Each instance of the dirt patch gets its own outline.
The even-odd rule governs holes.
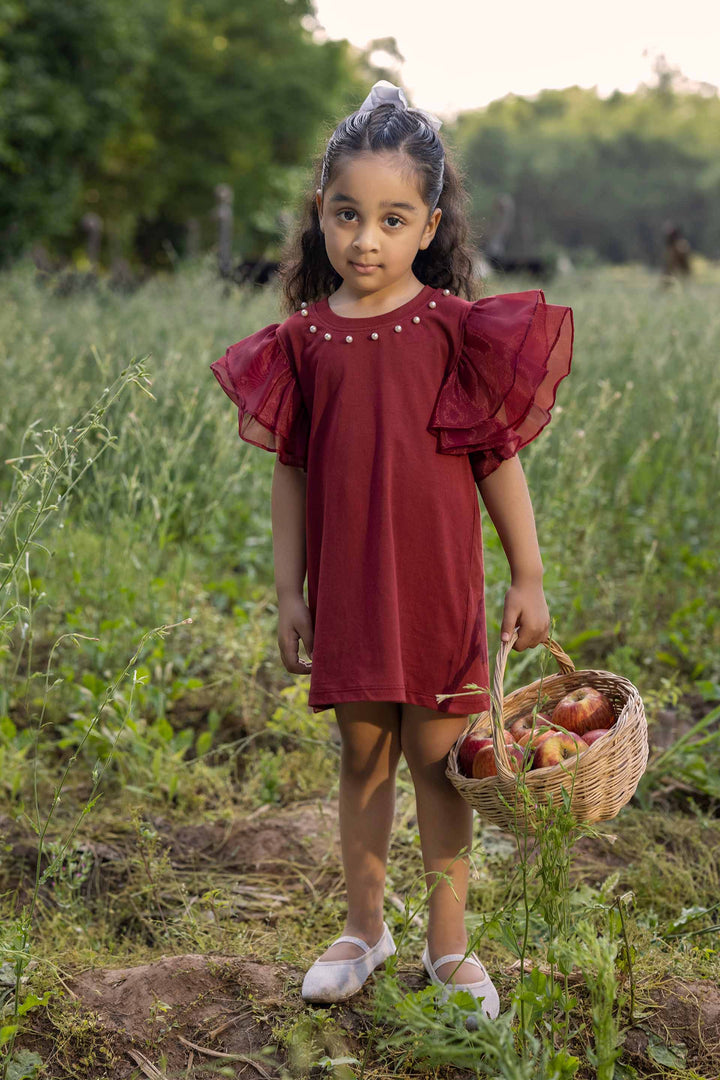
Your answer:
[[[263,1002],[277,1003],[285,982],[280,971],[257,962],[227,957],[213,957],[192,954],[165,958],[151,964],[128,968],[88,970],[67,984],[81,1002],[101,1017],[109,1030],[122,1031],[134,1039],[149,1039],[154,1044],[179,1023],[187,1024],[190,1019],[196,1027],[196,1035],[210,1021],[214,1021],[228,1008],[235,1012],[247,1008],[251,994]]]
[[[652,995],[660,1006],[650,1024],[659,1036],[687,1044],[692,1057],[702,1069],[720,1070],[720,988],[707,981],[700,982],[678,981],[667,990],[657,991]]]
[[[171,862],[175,869],[203,869],[209,867],[237,871],[252,871],[263,870],[269,873],[282,872],[289,863],[308,869],[318,866],[337,845],[337,811],[334,804],[296,805],[275,811],[265,807],[246,818],[227,823],[178,826],[162,819],[153,819],[152,823],[168,844]]]
[[[336,803],[317,802],[278,809],[264,806],[247,817],[227,822],[178,825],[164,818],[148,817],[146,824],[157,834],[157,851],[166,853],[169,869],[179,877],[205,875],[217,878],[224,874],[280,877],[287,885],[306,876],[318,884],[329,867],[334,874],[340,862]],[[131,825],[117,822],[89,825],[88,836],[76,839],[69,852],[74,858],[81,858],[89,868],[81,890],[85,898],[96,898],[122,889],[127,881],[129,868],[138,858],[138,837]],[[0,891],[17,893],[19,906],[26,901],[34,883],[38,851],[38,837],[26,824],[0,814]],[[52,905],[55,884],[51,879],[42,890],[43,899]],[[41,860],[41,871],[48,866],[53,839],[51,835]]]
[[[190,955],[163,958],[157,962],[132,968],[89,970],[66,982],[63,1006],[53,1011],[52,1026],[47,1017],[37,1031],[24,1033],[19,1044],[40,1053],[44,1063],[43,1075],[60,1080],[98,1078],[105,1080],[127,1080],[132,1076],[151,1076],[164,1080],[181,1076],[205,1076],[211,1067],[231,1066],[235,1076],[248,1080],[262,1080],[277,1075],[278,1056],[272,1033],[272,1021],[291,983],[297,982],[299,975],[283,965],[268,965],[238,957]]]
[[[637,1028],[632,1029],[628,1034],[625,1045],[626,1052],[635,1059],[644,1059],[650,1064],[653,1059],[653,1047],[660,1045],[686,1056],[686,1064],[704,1077],[717,1077],[720,1073],[720,988],[708,981],[682,981],[676,980],[661,988],[653,988],[648,994],[651,1007],[656,1006],[655,1011]]]
[[[367,1028],[372,981],[351,1002],[327,1008],[306,1005],[299,994],[304,971],[292,965],[267,963],[234,957],[191,954],[164,958],[150,964],[129,968],[87,970],[66,983],[62,1008],[54,1010],[52,1025],[46,1015],[34,1032],[24,1032],[18,1045],[40,1053],[48,1080],[123,1080],[144,1075],[160,1080],[207,1075],[210,1068],[230,1067],[241,1080],[267,1080],[284,1074],[305,1078],[322,1074],[312,1063],[325,1054],[335,1057],[360,1053],[359,1038]],[[424,985],[424,977],[413,970],[405,980],[408,990]]]

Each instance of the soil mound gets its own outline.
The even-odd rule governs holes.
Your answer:
[[[226,870],[280,872],[290,863],[306,868],[318,867],[337,843],[337,811],[334,805],[306,805],[266,811],[262,816],[253,815],[227,823],[189,825],[178,827],[161,819],[154,820],[153,824],[168,845],[172,864],[176,869],[198,869],[205,865]]]
[[[709,981],[692,981],[676,980],[650,991],[649,996],[657,1008],[640,1027],[629,1031],[624,1048],[634,1057],[648,1058],[661,1064],[657,1047],[666,1048],[678,1056],[678,1066],[682,1060],[704,1077],[716,1077],[720,1075],[720,988]]]
[[[148,1075],[152,1075],[151,1066],[170,1076],[193,1071],[193,1067],[239,1063],[244,1080],[263,1078],[274,1072],[274,1056],[265,1049],[272,1044],[270,1023],[265,1019],[280,1003],[289,979],[297,978],[288,968],[233,957],[192,955],[167,957],[153,963],[132,968],[90,970],[79,975],[67,985],[82,1007],[90,1012],[112,1038],[116,1059],[112,1080],[129,1076],[138,1065]]]

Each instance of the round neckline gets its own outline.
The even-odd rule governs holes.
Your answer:
[[[333,311],[329,304],[328,297],[312,305],[309,310],[315,313],[319,323],[339,329],[344,328],[362,329],[366,327],[373,328],[396,323],[426,305],[434,294],[440,290],[432,286],[426,284],[421,291],[409,301],[397,308],[381,315],[358,317],[347,317],[339,315]]]

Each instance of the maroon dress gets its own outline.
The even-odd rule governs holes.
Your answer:
[[[315,631],[309,701],[315,712],[348,701],[403,701],[462,716],[488,707],[486,694],[475,692],[437,702],[436,695],[461,692],[466,685],[489,686],[480,512],[475,484],[535,437],[549,420],[557,385],[569,372],[573,338],[572,311],[566,307],[547,304],[540,290],[484,298],[472,304],[427,285],[414,299],[389,314],[367,318],[342,318],[323,300],[235,344],[211,367],[221,386],[238,407],[242,439],[278,453],[281,462],[307,470],[306,524],[309,604]]]

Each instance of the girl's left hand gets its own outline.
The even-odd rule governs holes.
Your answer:
[[[518,652],[545,642],[548,638],[550,623],[549,613],[541,581],[513,583],[506,592],[501,630],[501,641],[509,641],[514,630],[518,628],[518,638],[513,647]]]

